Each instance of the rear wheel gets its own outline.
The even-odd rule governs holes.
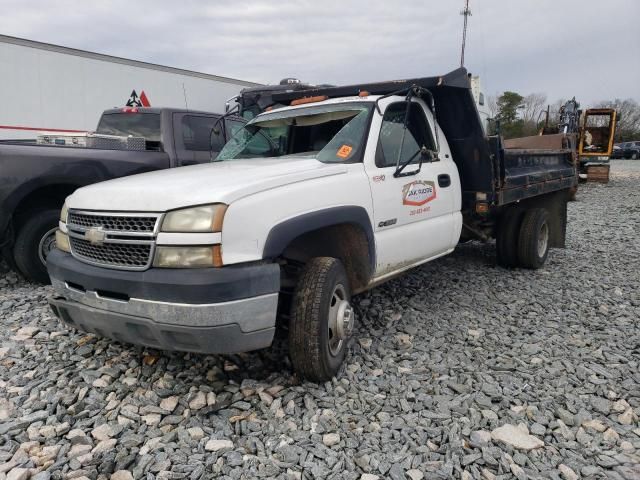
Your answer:
[[[318,257],[310,260],[305,266],[298,281],[293,298],[289,329],[289,350],[293,366],[297,373],[311,381],[328,381],[337,374],[345,356],[348,339],[352,335],[355,317],[350,302],[350,289],[346,273],[342,264],[338,259],[327,257]]]
[[[499,222],[496,237],[496,246],[497,262],[500,266],[508,268],[513,268],[518,266],[518,242],[522,213],[516,209],[508,209],[502,216]]]
[[[58,227],[59,209],[48,209],[31,212],[17,234],[13,251],[14,260],[19,271],[30,281],[48,284],[50,281],[46,266],[46,259],[49,253],[55,246],[55,232]]]
[[[634,160],[638,159],[638,153],[635,153],[635,152],[631,155],[631,159]]]
[[[530,269],[537,269],[543,266],[547,258],[550,244],[550,228],[548,220],[548,214],[545,209],[539,208],[527,211],[523,219],[520,229],[518,245],[518,257],[521,266]]]

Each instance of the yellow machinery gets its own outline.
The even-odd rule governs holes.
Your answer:
[[[613,150],[613,145],[617,115],[615,109],[605,108],[597,108],[584,111],[583,119],[580,131],[578,151],[579,171],[581,180],[607,183],[609,179],[609,173],[610,167],[609,160]]]

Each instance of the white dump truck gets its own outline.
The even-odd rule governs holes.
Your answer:
[[[551,247],[564,247],[568,194],[577,183],[574,154],[558,135],[558,149],[504,149],[500,137],[486,138],[472,97],[467,71],[460,69],[443,76],[345,87],[327,87],[276,93],[264,110],[236,133],[212,163],[132,176],[83,187],[68,197],[61,216],[55,249],[46,262],[56,294],[49,300],[55,314],[69,326],[121,341],[163,349],[208,353],[228,353],[260,349],[271,345],[278,320],[287,323],[291,361],[296,371],[310,380],[325,381],[338,373],[356,320],[350,297],[424,263],[452,252],[461,239],[497,237],[498,262],[507,267],[541,268]]]

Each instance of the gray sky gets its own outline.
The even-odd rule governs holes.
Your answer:
[[[290,75],[308,82],[341,84],[440,74],[459,66],[463,0],[277,0],[198,0],[135,0],[87,1],[1,0],[0,33],[60,45],[247,80],[274,83]],[[523,94],[545,92],[551,101],[575,95],[583,104],[616,97],[640,99],[640,0],[471,0],[466,67],[481,77],[484,91],[489,94],[509,89]]]

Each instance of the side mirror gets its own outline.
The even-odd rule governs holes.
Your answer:
[[[210,158],[212,162],[217,155],[219,151],[221,146],[224,145],[224,137],[222,137],[222,141],[220,141],[220,136],[223,135],[223,131],[219,127],[219,123],[215,123],[210,133],[209,144]]]
[[[428,162],[430,163],[439,160],[438,155],[438,151],[429,150],[424,146],[423,146],[420,153],[422,162]]]

